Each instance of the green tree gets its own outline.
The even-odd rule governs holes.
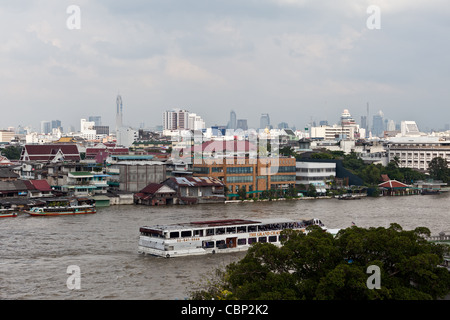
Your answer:
[[[22,149],[22,147],[16,146],[8,146],[1,151],[1,154],[10,160],[19,160],[21,155]]]
[[[292,147],[288,146],[285,146],[279,149],[279,154],[282,155],[287,156],[291,156],[295,157],[297,155]]]
[[[444,182],[448,182],[450,177],[450,174],[448,166],[447,160],[440,157],[436,157],[432,159],[428,165],[428,170],[431,178],[438,180],[442,180]]]
[[[309,184],[307,192],[307,196],[310,197],[315,197],[317,196],[317,192],[316,188],[313,184]]]
[[[309,234],[286,229],[281,233],[283,246],[277,247],[270,243],[257,243],[250,248],[244,258],[228,265],[218,272],[215,279],[206,285],[201,284],[201,290],[191,292],[191,299],[232,299],[243,300],[266,299],[282,300],[307,299],[379,300],[383,299],[396,300],[439,299],[450,293],[450,272],[445,268],[439,267],[448,248],[426,241],[423,236],[430,233],[427,228],[418,228],[407,232],[397,224],[393,224],[388,228],[365,228],[353,227],[341,230],[335,237],[316,226],[309,227]],[[380,289],[370,289],[367,285],[368,276],[367,271],[369,266],[378,266],[380,270]]]
[[[381,172],[380,168],[376,165],[372,164],[370,164],[362,170],[360,176],[367,185],[378,185],[380,182],[381,176]]]
[[[242,186],[238,191],[237,193],[240,199],[242,199],[242,200],[246,198],[246,187],[244,186]]]

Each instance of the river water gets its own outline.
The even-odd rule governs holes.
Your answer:
[[[31,217],[24,213],[15,218],[0,219],[0,299],[89,300],[110,299],[183,300],[218,268],[243,257],[245,253],[221,254],[167,259],[137,254],[137,246],[140,226],[213,219],[232,218],[320,218],[328,228],[343,228],[351,226],[352,222],[361,227],[387,227],[394,222],[409,230],[419,226],[428,227],[435,236],[442,231],[450,233],[450,193],[440,195],[369,198],[351,201],[344,201],[333,199],[301,200],[182,206],[153,207],[126,205],[99,208],[97,214],[85,215],[46,217]],[[78,289],[70,289],[66,281],[72,276],[68,272],[68,266],[78,266],[81,275]]]

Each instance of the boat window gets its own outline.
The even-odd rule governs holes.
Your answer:
[[[216,247],[220,249],[223,249],[227,247],[225,243],[225,240],[220,240],[216,241]]]
[[[179,232],[170,232],[170,238],[178,238],[179,236]]]
[[[202,229],[196,229],[198,230],[194,230],[194,236],[198,236],[202,237],[204,232],[204,230]]]
[[[256,232],[257,230],[257,226],[250,225],[252,226],[248,226],[248,232]]]
[[[192,231],[190,230],[186,231],[182,231],[181,233],[181,237],[191,237],[192,235]]]
[[[277,242],[277,236],[269,236],[269,242]]]
[[[237,232],[239,233],[243,233],[247,232],[247,230],[246,226],[241,226],[237,227]]]
[[[257,242],[257,238],[255,237],[251,238],[248,239],[248,244],[251,244]]]
[[[267,242],[267,237],[259,237],[258,240],[258,242],[264,243]]]
[[[203,241],[202,246],[204,248],[214,248],[214,241]]]
[[[240,245],[246,245],[247,242],[245,238],[241,238],[243,239],[238,239],[237,244]]]
[[[226,230],[227,233],[236,233],[236,227],[227,227]]]
[[[216,233],[217,235],[222,234],[226,233],[225,232],[225,228],[216,228]]]
[[[214,229],[206,229],[206,234],[207,236],[214,235],[215,234]]]

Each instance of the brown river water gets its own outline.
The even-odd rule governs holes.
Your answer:
[[[136,253],[140,226],[213,219],[238,218],[320,218],[328,228],[345,228],[351,226],[352,222],[361,227],[387,227],[394,222],[409,230],[419,226],[428,227],[434,236],[443,231],[450,234],[450,193],[440,195],[368,198],[351,201],[344,201],[335,199],[295,200],[268,202],[234,203],[207,205],[152,207],[128,205],[99,208],[97,214],[71,216],[33,217],[21,213],[17,218],[0,219],[0,299],[28,300],[91,300],[108,299],[181,300],[186,298],[192,290],[198,289],[204,280],[211,276],[216,268],[224,266],[242,257],[245,253],[222,254],[165,259]],[[71,274],[67,270],[69,266],[78,266],[80,273],[78,288],[69,288],[67,282]]]

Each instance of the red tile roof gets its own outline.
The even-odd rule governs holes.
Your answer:
[[[74,161],[80,161],[80,155],[76,144],[44,144],[42,145],[25,145],[21,157],[20,161],[51,161],[57,155],[60,150],[63,155],[65,160]]]
[[[379,187],[388,188],[405,188],[409,187],[409,186],[405,184],[395,180],[391,180],[384,182],[378,185]]]
[[[48,182],[45,180],[30,180],[31,184],[33,185],[35,189],[42,191],[52,191],[52,189]]]

